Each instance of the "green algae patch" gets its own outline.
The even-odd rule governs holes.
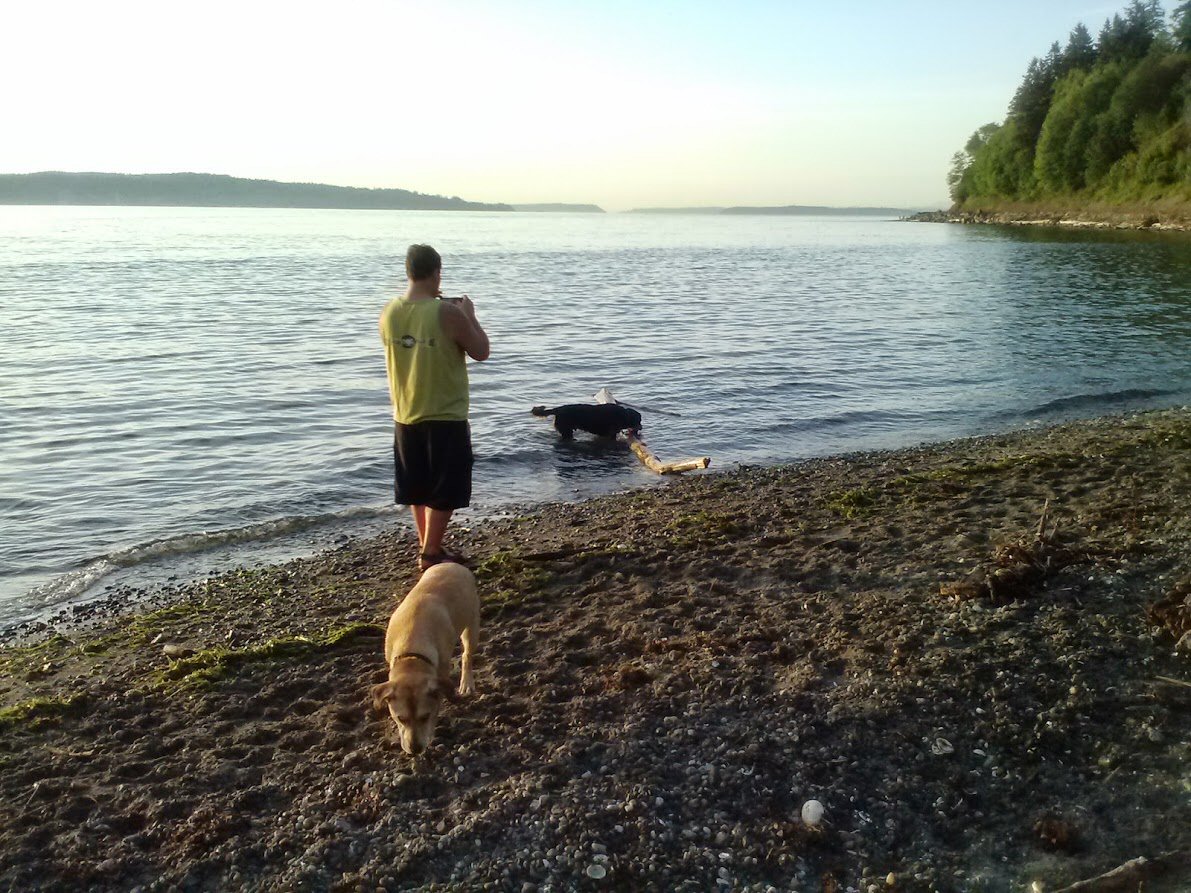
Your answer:
[[[83,693],[63,698],[32,698],[0,709],[0,731],[6,731],[18,727],[35,728],[65,716],[79,715],[85,712],[87,696]]]
[[[204,616],[208,606],[204,603],[184,602],[143,613],[132,614],[120,619],[117,630],[80,639],[75,645],[78,652],[85,655],[107,655],[149,644],[157,636],[172,633],[177,626]]]
[[[512,552],[499,551],[483,559],[474,570],[479,586],[482,604],[502,608],[520,603],[528,595],[546,587],[553,578],[553,574],[540,566]]]
[[[1163,418],[1154,422],[1147,428],[1143,440],[1168,449],[1181,450],[1191,450],[1191,419],[1176,417]]]
[[[699,511],[678,515],[659,529],[664,536],[666,547],[671,550],[686,551],[719,540],[738,538],[748,533],[748,528],[738,520],[727,515],[709,511]]]
[[[745,532],[745,527],[736,520],[730,517],[709,511],[701,511],[678,516],[665,526],[664,530],[678,535],[687,534],[694,534],[702,536],[723,535],[738,535]]]
[[[827,507],[844,517],[850,519],[870,514],[875,508],[880,500],[879,492],[874,488],[867,487],[852,489],[838,492],[829,496],[826,503]]]
[[[41,666],[75,650],[77,646],[75,642],[60,634],[55,633],[43,641],[33,644],[6,648],[0,651],[0,675],[9,676],[21,675],[37,671]]]
[[[246,648],[211,648],[174,661],[153,680],[154,687],[161,689],[201,688],[230,677],[241,667],[266,663],[283,663],[325,653],[362,639],[379,638],[384,637],[384,629],[376,624],[356,623],[312,636],[296,636],[280,637]]]

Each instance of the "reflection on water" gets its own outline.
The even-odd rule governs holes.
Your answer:
[[[604,438],[588,438],[578,434],[576,440],[568,441],[557,439],[552,447],[552,471],[561,482],[586,482],[602,478],[618,481],[625,475],[626,469],[634,467],[638,460],[624,440],[611,440]]]
[[[1191,341],[1191,240],[1185,234],[1090,231],[1073,231],[1061,228],[983,227],[969,237],[996,247],[988,256],[994,266],[982,317],[990,326],[983,350],[991,354],[990,362],[1003,371],[1007,396],[999,416],[1045,417],[1052,411],[1108,411],[1134,405],[1149,405],[1155,400],[1185,398],[1188,378],[1187,364],[1178,360]]]

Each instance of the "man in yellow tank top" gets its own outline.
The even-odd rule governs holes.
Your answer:
[[[419,564],[423,570],[437,563],[460,559],[443,550],[443,537],[453,511],[470,503],[473,458],[468,421],[469,395],[466,356],[480,362],[489,358],[489,339],[476,318],[473,302],[467,297],[441,299],[441,256],[430,245],[411,245],[406,256],[407,291],[387,304],[380,316],[379,327],[385,350],[388,379],[395,423],[394,454],[396,503],[410,505],[419,539]]]

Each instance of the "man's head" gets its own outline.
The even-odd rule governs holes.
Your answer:
[[[427,280],[440,273],[442,265],[441,256],[431,245],[415,244],[408,247],[405,264],[407,277],[412,281],[422,281]]]

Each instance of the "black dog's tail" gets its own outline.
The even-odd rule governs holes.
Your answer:
[[[531,408],[531,414],[540,417],[546,417],[554,414],[556,409],[548,409],[544,406],[536,406]]]

